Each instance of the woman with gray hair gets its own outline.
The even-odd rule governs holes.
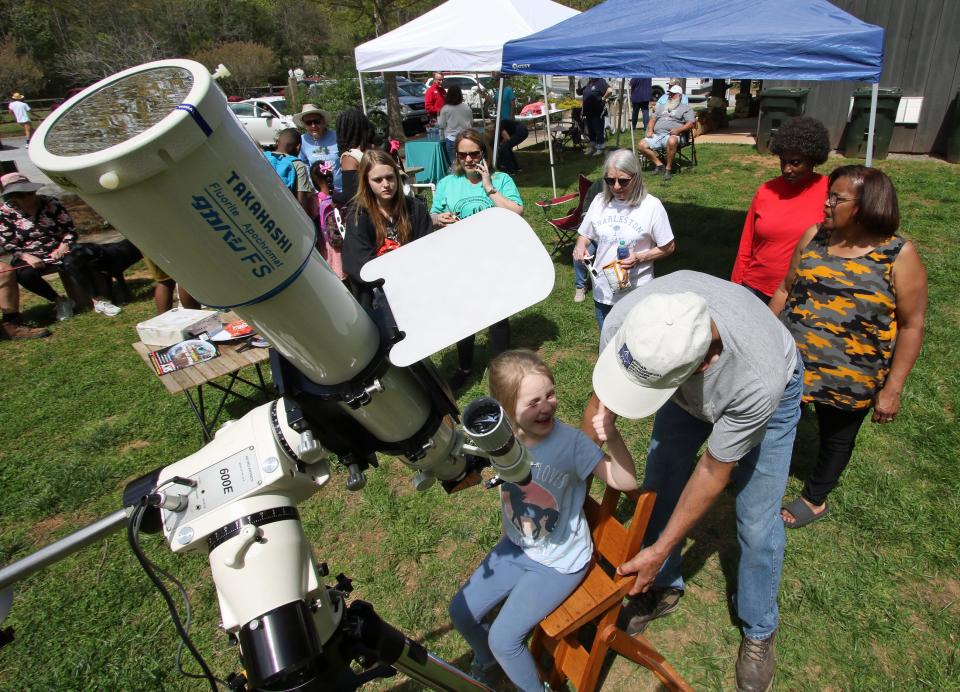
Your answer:
[[[602,193],[596,196],[585,214],[578,232],[580,236],[573,251],[574,261],[583,261],[587,256],[587,249],[591,241],[596,243],[597,249],[591,261],[593,266],[593,296],[598,326],[602,332],[604,319],[615,303],[636,286],[649,282],[654,277],[653,262],[674,253],[675,241],[667,214],[660,200],[647,192],[643,182],[639,160],[634,152],[619,148],[610,153],[605,160]]]

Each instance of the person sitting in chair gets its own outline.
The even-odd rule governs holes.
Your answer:
[[[672,176],[673,161],[678,148],[688,142],[688,133],[694,129],[695,123],[694,113],[689,105],[682,102],[683,92],[679,86],[675,85],[669,89],[670,97],[666,104],[658,105],[647,127],[647,137],[638,144],[639,152],[648,158],[655,166],[654,175],[663,175],[663,180],[669,180]],[[666,167],[656,152],[657,149],[666,149]]]

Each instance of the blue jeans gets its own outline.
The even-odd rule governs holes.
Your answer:
[[[525,639],[535,626],[569,596],[584,578],[587,566],[572,574],[565,574],[536,562],[526,556],[520,548],[504,536],[450,602],[449,613],[453,624],[474,651],[474,660],[481,665],[492,663],[495,659],[513,683],[525,692],[543,690],[533,658],[525,644]],[[482,622],[485,615],[505,598],[503,605],[495,620],[489,626]]]
[[[737,591],[734,602],[744,635],[755,640],[765,639],[778,628],[777,596],[781,575],[785,543],[785,531],[780,509],[789,470],[797,424],[799,420],[803,380],[803,361],[797,353],[797,364],[778,406],[768,423],[762,442],[739,461],[732,478],[736,489],[736,512],[738,541],[740,549]],[[644,488],[657,491],[657,498],[645,538],[645,546],[653,543],[664,529],[697,462],[699,448],[712,431],[713,425],[692,416],[669,400],[656,414],[647,461]],[[678,546],[663,565],[655,581],[656,586],[684,589],[681,571],[681,546]]]
[[[575,288],[584,288],[586,287],[589,274],[583,262],[574,260],[573,264],[575,275]],[[587,255],[595,257],[597,246],[596,242],[590,241],[587,248]]]
[[[598,326],[598,330],[602,335],[603,325],[606,317],[612,309],[613,305],[604,304],[594,300],[595,310],[595,315]]]

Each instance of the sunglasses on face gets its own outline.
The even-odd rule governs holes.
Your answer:
[[[324,121],[321,119],[315,119],[311,120],[304,120],[303,122],[306,127],[316,126],[321,125]]]
[[[632,181],[634,177],[622,177],[618,178],[610,177],[604,177],[603,179],[606,185],[612,188],[618,183],[621,188],[627,187]]]
[[[458,158],[462,160],[473,159],[479,159],[483,158],[483,152],[480,150],[475,150],[466,152],[458,151],[457,154]]]

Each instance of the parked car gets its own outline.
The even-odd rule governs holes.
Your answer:
[[[272,147],[275,143],[279,131],[296,126],[288,112],[287,102],[283,96],[265,96],[228,103],[228,106],[254,140],[262,147]]]
[[[464,100],[474,111],[478,115],[482,115],[486,106],[486,117],[491,118],[496,118],[496,105],[493,100],[487,101],[484,94],[488,92],[492,98],[492,90],[496,89],[498,84],[490,75],[445,74],[443,82],[445,89],[455,85],[460,87],[463,93]],[[432,85],[433,79],[431,78],[425,83],[428,88]]]
[[[712,79],[708,78],[686,78],[685,82],[686,86],[685,93],[691,103],[706,100],[706,96],[712,87]],[[669,86],[669,78],[654,78],[652,81],[652,99],[657,100],[665,93]]]
[[[423,84],[401,78],[397,79],[398,98],[401,116],[405,133],[410,134],[423,131],[427,125],[428,117],[425,109],[424,98],[426,88]],[[368,117],[380,134],[388,131],[387,104],[386,99],[382,99],[368,112]]]

